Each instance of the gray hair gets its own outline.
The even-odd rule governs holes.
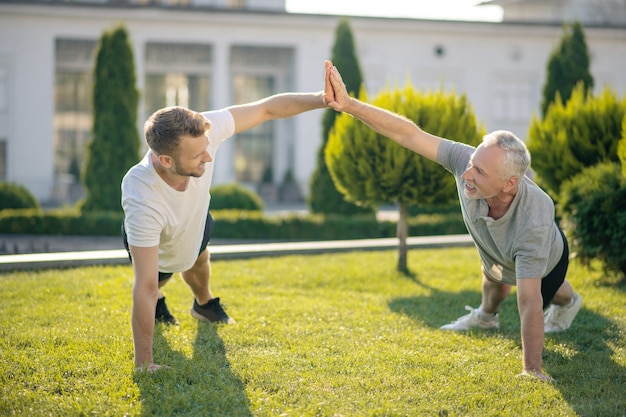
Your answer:
[[[505,151],[501,172],[503,179],[506,180],[516,175],[520,180],[526,173],[530,166],[531,160],[530,154],[524,142],[517,137],[512,132],[502,130],[498,130],[485,135],[482,142],[478,147],[498,146]]]

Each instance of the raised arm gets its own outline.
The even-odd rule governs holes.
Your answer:
[[[328,106],[338,111],[347,113],[360,120],[378,133],[393,140],[402,146],[432,160],[436,160],[437,154],[442,138],[435,136],[423,131],[412,121],[402,116],[358,100],[349,96],[346,87],[338,70],[332,65],[327,73],[334,93],[334,100],[328,102]]]
[[[324,97],[324,93],[320,91],[316,93],[286,93],[274,95],[258,101],[246,104],[232,106],[228,108],[235,120],[235,134],[244,131],[270,120],[291,117],[307,111],[326,107]]]

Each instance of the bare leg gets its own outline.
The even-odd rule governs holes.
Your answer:
[[[511,286],[506,284],[501,284],[489,279],[483,271],[482,276],[482,301],[479,309],[486,313],[493,314],[497,313],[501,304],[508,296],[511,290]]]
[[[574,292],[572,286],[566,279],[561,286],[560,286],[551,302],[553,304],[560,306],[564,306],[570,303],[572,299]]]
[[[186,271],[181,274],[183,279],[191,289],[199,305],[203,305],[213,298],[212,294],[210,290],[209,281],[211,268],[210,267],[210,258],[208,246],[199,256],[190,270]]]

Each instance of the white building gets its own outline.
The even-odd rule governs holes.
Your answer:
[[[128,31],[133,48],[138,87],[141,95],[138,129],[155,109],[175,103],[199,110],[218,108],[286,91],[317,91],[322,88],[323,60],[330,57],[339,16],[285,13],[284,0],[150,0],[14,1],[0,0],[0,179],[25,185],[45,204],[71,204],[80,194],[80,186],[76,186],[71,161],[82,163],[91,128],[90,99],[94,52],[101,34],[122,22]],[[430,89],[444,88],[467,94],[478,117],[488,130],[509,129],[525,139],[531,117],[538,112],[548,57],[561,40],[563,21],[579,20],[583,23],[597,92],[607,85],[621,97],[626,91],[626,0],[496,0],[484,2],[504,7],[504,22],[472,22],[356,17],[349,18],[366,87],[370,98],[386,87],[404,86],[409,79],[416,88]],[[214,184],[238,181],[255,188],[268,173],[276,185],[290,172],[306,196],[321,140],[321,110],[274,122],[226,141],[217,158]]]

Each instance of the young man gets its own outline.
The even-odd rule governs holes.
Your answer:
[[[498,309],[509,293],[512,285],[516,285],[523,347],[523,373],[544,380],[552,379],[542,372],[542,352],[545,332],[563,331],[569,328],[583,301],[565,278],[568,265],[568,249],[565,237],[555,222],[553,200],[525,175],[530,165],[530,155],[524,143],[510,132],[497,131],[485,136],[482,143],[476,148],[435,136],[423,131],[411,121],[401,116],[349,97],[339,72],[334,66],[327,72],[334,96],[327,104],[337,111],[348,113],[359,119],[380,134],[417,153],[440,164],[455,176],[464,221],[475,242],[482,264],[482,302],[478,309],[466,307],[471,313],[441,328],[448,330],[467,330],[473,328],[498,328]]]
[[[215,111],[200,113],[181,107],[164,108],[154,113],[145,124],[144,131],[149,150],[141,161],[129,170],[122,182],[122,204],[125,215],[123,230],[124,241],[132,262],[134,274],[133,302],[131,318],[135,353],[135,364],[138,370],[154,371],[162,367],[153,362],[152,338],[156,319],[175,325],[177,320],[170,314],[159,289],[170,279],[173,273],[179,272],[192,291],[194,299],[191,315],[200,320],[221,323],[234,323],[221,306],[219,298],[214,297],[209,287],[210,269],[208,244],[213,223],[209,209],[213,162],[218,148],[222,142],[231,136],[273,119],[286,118],[311,110],[325,107],[324,94],[319,92],[305,94],[289,93],[276,95],[252,103],[234,106]]]

